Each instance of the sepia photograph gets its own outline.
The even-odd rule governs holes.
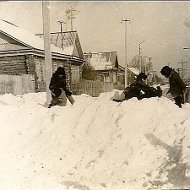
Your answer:
[[[43,0],[41,1],[0,1],[0,149],[0,190],[190,190],[190,1],[63,1]]]

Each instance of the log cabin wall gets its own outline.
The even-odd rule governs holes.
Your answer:
[[[46,91],[45,78],[45,61],[43,57],[34,56],[34,60],[33,60],[35,67],[36,76],[37,86],[37,91],[44,92],[42,91]],[[57,68],[61,66],[65,68],[65,70],[67,77],[67,83],[69,88],[70,88],[71,78],[71,65],[65,60],[52,59],[52,74],[54,73]]]
[[[26,69],[27,74],[30,74],[34,75],[35,85],[35,91],[38,92],[39,90],[39,86],[37,80],[38,82],[37,78],[38,79],[37,75],[36,68],[34,61],[34,56],[32,55],[25,55],[25,59]]]
[[[22,74],[27,74],[26,61],[26,59],[24,55],[20,55],[22,56],[10,56],[0,57],[0,74],[19,75]]]
[[[17,75],[27,74],[31,74],[34,75],[36,92],[42,92],[46,91],[45,78],[45,62],[44,58],[36,55],[21,55],[19,56],[8,56],[0,57],[0,74]],[[61,66],[65,68],[67,79],[68,88],[70,88],[71,84],[71,63],[65,60],[52,59],[52,74],[54,73],[57,68]]]

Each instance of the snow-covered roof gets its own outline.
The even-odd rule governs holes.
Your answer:
[[[140,73],[139,69],[137,68],[132,67],[128,67],[128,70],[135,74],[135,75],[139,75]]]
[[[67,32],[61,32],[55,33],[51,33],[51,43],[58,47],[62,49],[65,54],[69,55],[73,55],[74,51],[75,40],[77,35],[77,32],[75,31],[69,31]]]
[[[26,46],[32,47],[39,50],[43,50],[44,52],[44,40],[37,36],[36,36],[32,33],[22,28],[10,23],[5,21],[1,19],[0,20],[0,33],[4,34],[4,35],[8,36],[13,39]],[[53,45],[51,45],[51,51],[57,53],[64,54],[64,52],[59,48]]]
[[[5,43],[2,44],[0,44],[0,51],[4,51],[15,50],[25,50],[30,48],[19,44]]]
[[[101,52],[85,53],[84,56],[85,61],[89,63],[95,70],[110,70],[115,68],[116,66],[117,68],[117,52],[113,51],[111,52]]]
[[[65,53],[63,54],[69,55],[73,55],[73,50],[74,50],[73,46],[67,46],[69,47],[65,47],[62,51]]]
[[[80,43],[79,37],[77,31],[68,31],[64,32],[56,32],[50,33],[51,35],[51,44],[55,45],[57,47],[61,48],[64,53],[68,55],[71,55],[76,56],[82,58],[83,58],[83,52]],[[43,38],[43,34],[35,34],[38,36],[42,38]]]

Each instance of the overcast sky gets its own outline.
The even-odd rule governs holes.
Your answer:
[[[190,2],[174,1],[167,2],[136,1],[137,2],[127,1],[123,2],[113,1],[98,2],[92,1],[90,2],[78,1],[76,8],[79,12],[74,21],[74,30],[78,31],[79,36],[82,48],[84,52],[89,52],[118,51],[119,64],[124,65],[124,23],[120,23],[123,18],[131,19],[127,26],[127,60],[138,54],[139,42],[146,41],[141,45],[142,49],[142,54],[149,57],[152,57],[153,66],[155,70],[159,71],[161,67],[170,63],[170,66],[175,67],[180,67],[180,61],[189,59],[190,54],[190,50],[183,50],[183,47],[190,47]],[[43,31],[42,13],[41,2],[31,1],[15,1],[13,2],[0,2],[0,18],[5,19],[18,25],[34,33],[42,33]],[[51,28],[51,32],[60,31],[60,24],[56,21],[61,20],[65,21],[65,10],[69,8],[68,2],[58,1],[50,1]],[[71,29],[68,23],[67,30]],[[66,31],[66,25],[64,25],[64,29]]]

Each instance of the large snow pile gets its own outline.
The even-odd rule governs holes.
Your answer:
[[[73,106],[68,103],[66,107],[60,107],[56,106],[49,109],[43,106],[45,102],[45,93],[29,94],[22,96],[15,96],[8,94],[0,96],[0,125],[1,129],[0,138],[0,189],[5,190],[62,190],[67,189],[72,190],[76,189],[81,190],[135,190],[167,188],[185,188],[190,187],[189,161],[190,157],[190,104],[185,104],[182,109],[178,108],[173,102],[165,97],[159,98],[144,99],[139,102],[136,98],[120,103],[114,102],[110,100],[113,92],[102,94],[96,98],[86,95],[74,96],[76,102]]]

